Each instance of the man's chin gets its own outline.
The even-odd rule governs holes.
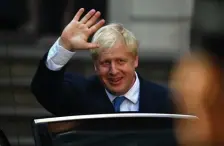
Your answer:
[[[120,88],[122,87],[113,87],[108,89],[111,94],[116,95],[123,95],[125,93],[123,89]]]

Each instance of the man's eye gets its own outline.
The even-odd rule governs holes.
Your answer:
[[[121,59],[117,60],[120,62],[118,63],[125,63],[126,61]]]
[[[103,65],[107,65],[111,64],[107,61],[105,61],[100,63]]]

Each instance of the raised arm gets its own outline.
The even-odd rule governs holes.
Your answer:
[[[58,40],[54,44],[50,49],[44,56],[40,61],[38,68],[34,76],[31,84],[31,88],[32,92],[35,96],[40,104],[50,112],[58,116],[64,115],[68,115],[76,113],[79,114],[82,110],[78,102],[80,101],[79,98],[82,98],[82,93],[85,89],[86,81],[84,77],[72,74],[65,73],[67,63],[77,50],[97,48],[99,46],[96,44],[87,42],[90,35],[91,35],[104,25],[104,20],[97,21],[100,16],[100,12],[97,12],[94,10],[89,11],[82,19],[80,18],[84,11],[82,7],[77,13],[72,21],[66,26]]]

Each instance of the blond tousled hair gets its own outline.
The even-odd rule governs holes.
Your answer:
[[[91,49],[90,51],[93,59],[96,59],[101,51],[104,49],[107,49],[112,47],[119,41],[123,41],[130,50],[134,55],[138,55],[138,42],[134,34],[123,26],[124,25],[116,23],[112,23],[102,27],[94,34],[91,42],[98,43],[100,46],[100,48]]]

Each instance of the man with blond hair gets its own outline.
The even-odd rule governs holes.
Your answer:
[[[113,23],[103,26],[105,22],[103,19],[99,20],[100,12],[93,10],[89,11],[82,19],[81,16],[85,10],[82,7],[76,14],[74,18],[64,29],[60,37],[59,38],[41,60],[35,75],[32,81],[31,88],[33,93],[42,106],[52,113],[57,116],[110,113],[123,112],[157,113],[173,113],[173,105],[166,88],[149,81],[144,80],[136,70],[138,66],[138,42],[133,33],[125,28],[120,24]],[[88,78],[71,73],[65,72],[67,63],[78,50],[90,50],[96,73],[97,74]],[[92,41],[88,43],[88,38],[93,35]]]

